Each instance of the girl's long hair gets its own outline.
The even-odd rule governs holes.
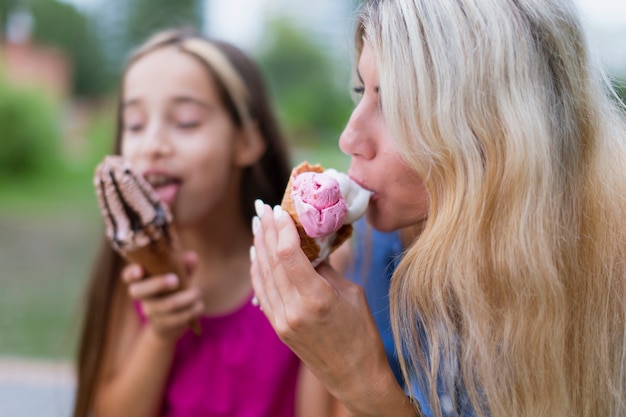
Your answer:
[[[378,0],[365,5],[357,25],[357,55],[366,41],[377,57],[382,108],[388,126],[406,160],[423,178],[429,193],[431,205],[423,234],[406,253],[393,278],[391,296],[392,323],[405,375],[412,385],[427,388],[434,414],[453,411],[456,405],[468,400],[477,414],[497,417],[574,416],[626,416],[626,138],[623,107],[590,55],[577,13],[570,0]]]
[[[245,129],[255,125],[266,144],[266,151],[256,164],[244,169],[242,179],[240,198],[244,220],[247,224],[254,214],[254,199],[259,198],[271,205],[279,204],[290,173],[290,165],[285,141],[277,120],[259,68],[246,54],[233,45],[222,41],[206,39],[192,30],[178,29],[158,33],[136,50],[129,60],[126,70],[138,59],[151,52],[164,47],[176,47],[198,59],[207,68],[207,75],[214,78],[219,87],[223,102],[236,126]],[[111,249],[110,243],[103,238],[94,266],[90,282],[87,288],[85,307],[86,314],[83,322],[77,361],[77,388],[73,417],[85,417],[89,415],[100,375],[108,337],[107,331],[111,326],[111,320],[128,299],[120,280],[120,273],[125,263],[121,257]],[[117,125],[114,152],[119,155],[121,149],[122,123],[121,104],[117,106]]]

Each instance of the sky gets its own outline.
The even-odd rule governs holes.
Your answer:
[[[626,74],[626,41],[626,0],[574,0],[581,12],[584,24],[587,26],[592,49],[596,51],[600,60],[604,62],[610,70]],[[211,35],[223,38],[245,47],[250,44],[251,40],[257,38],[262,28],[258,18],[262,14],[263,6],[269,0],[206,0],[211,2],[211,10],[213,17],[209,20],[212,27]],[[61,0],[87,10],[101,3],[106,0]],[[292,2],[302,2],[304,7],[311,0],[292,0]],[[241,14],[241,10],[246,10],[245,14]]]
[[[577,0],[576,2],[579,6],[584,18],[588,19],[593,25],[598,25],[607,28],[622,27],[626,27],[626,1],[622,0]]]
[[[626,1],[622,0],[575,0],[579,5],[584,15],[590,18],[593,23],[607,26],[622,25],[626,25]],[[224,10],[229,10],[235,7],[241,10],[242,1],[224,0],[211,0]],[[103,0],[61,0],[63,1],[74,4],[81,8],[83,7],[90,8],[97,4],[101,4]],[[231,7],[223,7],[222,4],[225,5],[231,4]],[[294,0],[297,1],[310,1],[308,0]],[[258,0],[251,3],[258,3]]]

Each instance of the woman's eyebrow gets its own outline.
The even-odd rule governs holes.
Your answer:
[[[357,76],[358,79],[361,84],[365,84],[358,68],[356,68],[356,72]]]

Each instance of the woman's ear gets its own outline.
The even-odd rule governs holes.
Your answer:
[[[256,123],[249,128],[242,129],[237,136],[237,139],[235,161],[236,165],[243,168],[253,165],[259,160],[266,150],[267,145],[260,132]]]

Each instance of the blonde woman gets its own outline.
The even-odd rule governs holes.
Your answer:
[[[380,0],[367,3],[358,17],[356,37],[356,91],[361,97],[339,141],[340,148],[352,157],[349,175],[373,192],[366,219],[381,232],[413,227],[415,234],[392,278],[390,294],[391,320],[408,393],[407,397],[393,376],[361,290],[325,264],[314,270],[301,252],[293,223],[282,211],[258,203],[252,263],[253,286],[262,308],[281,338],[301,357],[352,416],[415,416],[429,409],[433,415],[612,417],[626,417],[626,138],[623,113],[601,72],[592,65],[578,14],[571,0]]]

